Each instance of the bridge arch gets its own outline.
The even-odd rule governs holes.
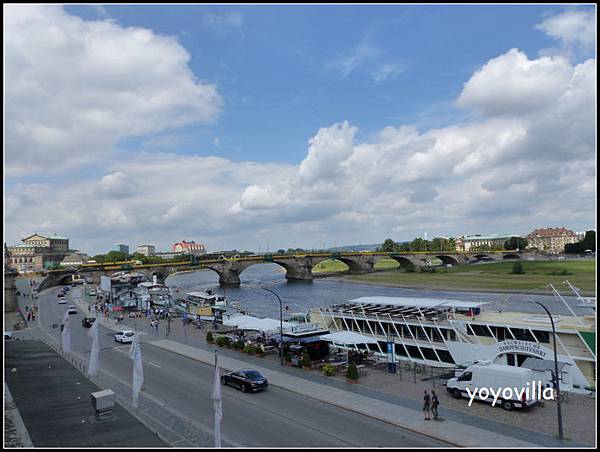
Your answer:
[[[510,254],[506,254],[503,256],[503,260],[521,260],[522,258],[519,254],[513,253],[508,253]]]
[[[444,266],[449,265],[455,266],[459,265],[460,262],[455,258],[451,256],[443,254],[438,255],[434,256],[443,262],[442,263]]]
[[[405,268],[410,264],[417,266],[417,264],[410,259],[402,256],[398,256],[390,255],[389,258],[396,260],[399,264],[400,268]]]

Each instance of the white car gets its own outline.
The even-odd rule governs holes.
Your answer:
[[[68,314],[77,314],[78,312],[77,308],[75,306],[71,305],[68,308]]]
[[[58,304],[65,304],[68,302],[63,298],[62,298],[58,300]]]
[[[132,343],[135,335],[136,334],[132,331],[121,331],[116,333],[114,337],[116,342],[127,343]]]

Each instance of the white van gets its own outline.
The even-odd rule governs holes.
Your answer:
[[[448,380],[446,386],[448,391],[456,398],[465,397],[471,397],[468,392],[476,394],[473,400],[482,401],[493,403],[495,398],[492,392],[499,394],[496,403],[509,411],[516,407],[525,408],[536,404],[541,396],[538,390],[541,385],[542,389],[544,384],[538,384],[531,369],[492,363],[488,361],[481,361],[468,367],[459,375]],[[486,388],[485,393],[481,394],[479,390]]]

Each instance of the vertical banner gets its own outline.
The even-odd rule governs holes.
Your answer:
[[[395,342],[387,342],[387,348],[388,368],[388,372],[392,374],[395,374],[397,369],[396,368],[395,345]]]
[[[91,349],[89,362],[88,367],[88,376],[95,376],[98,374],[99,362],[99,346],[98,325],[99,321],[95,320],[87,334],[92,339],[92,345]]]
[[[64,352],[70,352],[71,348],[70,326],[69,325],[70,321],[68,311],[68,309],[64,316],[62,325],[61,340],[61,347]]]
[[[133,360],[133,371],[132,386],[133,398],[132,402],[134,407],[137,408],[139,404],[139,393],[142,387],[144,379],[142,362],[141,345],[139,341],[139,337],[135,334],[130,350],[130,356]]]
[[[218,354],[215,350],[215,363],[214,380],[213,397],[214,419],[214,435],[215,447],[221,448],[221,428],[222,412],[221,389],[218,360]]]

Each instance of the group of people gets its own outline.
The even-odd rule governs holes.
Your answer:
[[[439,417],[438,413],[439,401],[438,397],[434,390],[431,391],[431,396],[425,389],[424,394],[424,400],[423,411],[425,420],[431,420],[431,414],[433,414],[433,419],[437,420]]]
[[[37,316],[38,310],[38,309],[37,305],[33,304],[31,306],[27,305],[26,308],[26,313],[27,321],[35,321]]]
[[[349,350],[348,353],[348,361],[349,363],[353,363],[356,365],[361,365],[368,357],[368,352],[365,350],[362,352],[354,350]]]

